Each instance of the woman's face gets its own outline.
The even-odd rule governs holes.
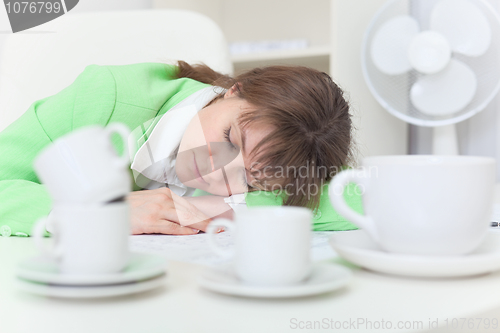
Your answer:
[[[269,126],[251,126],[243,133],[237,122],[238,116],[243,112],[251,109],[250,104],[235,95],[233,87],[219,100],[199,111],[189,124],[181,141],[175,167],[177,176],[186,186],[200,189],[216,195],[227,196],[248,191],[248,183],[252,183],[252,178],[249,172],[252,162],[249,158],[249,154],[256,145],[273,129]]]

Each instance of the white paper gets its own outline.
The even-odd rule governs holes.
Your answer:
[[[207,234],[201,233],[202,234],[177,236],[171,235],[138,235],[130,236],[130,248],[132,252],[155,254],[164,256],[168,259],[193,263],[209,266],[214,266],[230,262],[230,259],[224,258],[212,252],[207,241]],[[328,242],[329,238],[334,232],[328,231],[326,232],[313,232],[311,242],[311,257],[313,261],[317,261],[336,257],[337,255]],[[230,250],[233,246],[233,238],[231,233],[227,231],[215,235],[216,240],[221,247]]]

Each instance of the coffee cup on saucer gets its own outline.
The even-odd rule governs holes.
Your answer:
[[[207,229],[209,245],[214,252],[225,257],[230,257],[234,259],[233,267],[236,275],[243,283],[259,286],[282,286],[299,284],[309,276],[311,269],[310,249],[311,241],[311,231],[312,211],[306,208],[282,206],[278,207],[262,207],[249,209],[244,212],[236,212],[234,222],[227,219],[217,219],[210,223]],[[229,232],[234,234],[234,248],[223,248],[217,244],[215,239],[216,231],[222,226]]]
[[[120,272],[129,262],[130,252],[129,254],[130,215],[128,203],[124,201],[110,204],[62,205],[55,205],[53,211],[56,223],[55,246],[49,249],[43,241],[45,229],[46,218],[39,220],[35,226],[33,235],[35,239],[35,244],[45,257],[52,258],[58,262],[60,272],[64,274],[78,274],[82,275],[103,274],[111,274]]]
[[[34,169],[54,201],[49,221],[53,223],[56,246],[51,249],[44,247],[42,240],[49,218],[43,218],[35,225],[34,234],[37,246],[47,257],[55,258],[62,273],[71,274],[104,274],[117,273],[127,265],[129,259],[128,238],[130,231],[130,221],[129,204],[123,199],[131,191],[131,182],[128,166],[129,161],[127,143],[130,132],[124,124],[115,123],[105,127],[94,125],[78,129],[56,140],[39,154],[35,160]],[[119,156],[113,146],[112,135],[118,135],[123,144],[123,153]]]
[[[364,229],[381,248],[387,252],[418,255],[451,256],[468,254],[480,245],[488,232],[493,204],[496,170],[495,159],[486,157],[405,155],[403,156],[377,156],[365,158],[360,169],[353,169],[342,171],[334,177],[329,186],[329,197],[335,209],[353,223]],[[357,213],[348,206],[343,197],[343,191],[348,183],[356,183],[362,197],[365,216]]]

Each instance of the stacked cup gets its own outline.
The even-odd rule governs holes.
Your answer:
[[[53,199],[53,208],[50,216],[55,222],[56,245],[50,250],[44,247],[42,241],[47,219],[43,218],[35,225],[34,234],[37,245],[42,252],[57,259],[62,273],[71,274],[104,274],[120,272],[127,264],[129,259],[128,238],[130,231],[130,218],[129,207],[124,199],[131,189],[131,179],[127,168],[129,163],[127,143],[130,132],[125,125],[115,123],[106,127],[94,126],[84,127],[58,139],[39,154],[35,160],[34,167],[39,178]],[[120,157],[116,152],[112,143],[113,134],[120,136],[123,143],[123,152]]]

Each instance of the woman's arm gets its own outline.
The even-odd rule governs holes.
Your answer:
[[[230,219],[233,219],[233,210],[228,204],[224,202],[224,197],[220,196],[210,195],[205,195],[207,196],[187,197],[185,198],[188,202],[192,204],[203,213],[213,219],[219,217]]]
[[[177,195],[167,188],[162,188],[153,190],[145,190],[132,192],[127,196],[127,200],[131,208],[131,220],[132,234],[148,234],[155,233],[184,235],[195,234],[200,231],[205,231],[211,219],[186,199]]]
[[[0,133],[0,227],[5,235],[30,235],[34,222],[39,218],[45,216],[50,212],[52,201],[44,185],[41,185],[39,180],[33,169],[33,162],[39,152],[57,138],[84,124],[75,124],[74,114],[75,100],[92,101],[86,106],[87,114],[95,114],[100,115],[112,112],[114,104],[114,80],[106,68],[95,66],[89,66],[71,85],[54,95],[33,103],[23,115]],[[107,94],[102,94],[103,90],[107,91],[112,98],[108,101]]]
[[[51,199],[44,186],[40,184],[32,168],[33,159],[44,146],[50,143],[50,139],[46,135],[38,122],[35,112],[34,105],[23,116],[0,133],[0,227],[4,236],[17,235],[27,236],[31,234],[32,226],[37,219],[49,213],[51,204]]]

